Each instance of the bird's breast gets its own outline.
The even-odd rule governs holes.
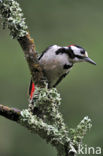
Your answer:
[[[52,56],[47,55],[46,57],[46,55],[42,57],[39,61],[42,67],[46,77],[47,77],[48,80],[52,87],[54,84],[55,84],[59,77],[70,70],[70,68],[66,68],[70,66],[67,64],[69,64],[67,56],[63,55],[58,55],[60,56],[56,55]]]

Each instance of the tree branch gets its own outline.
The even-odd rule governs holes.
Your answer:
[[[18,121],[20,117],[20,113],[21,111],[17,109],[13,108],[10,108],[6,106],[0,105],[0,115],[1,115],[13,121],[17,121],[16,122]]]
[[[46,80],[46,78],[44,78],[44,76],[42,68],[39,63],[37,58],[37,54],[35,48],[34,42],[32,38],[31,39],[30,35],[28,31],[28,28],[25,22],[25,18],[23,16],[22,10],[17,2],[13,0],[0,0],[0,12],[2,16],[2,20],[3,28],[5,28],[7,26],[10,31],[10,36],[11,34],[12,38],[16,38],[20,44],[24,52],[25,56],[26,59],[32,76],[33,81],[34,79],[35,84],[42,87],[46,85],[44,85],[44,80]]]
[[[33,39],[31,39],[29,32],[26,36],[22,37],[19,38],[18,41],[20,44],[24,52],[25,56],[25,57],[27,61],[31,72],[32,78],[34,80],[35,84],[42,87],[46,85],[44,85],[44,80],[46,80],[46,78],[44,78],[42,67],[40,65],[37,58],[37,54],[35,48],[34,42]]]
[[[13,0],[0,0],[0,13],[2,17],[3,29],[6,25],[10,31],[10,34],[12,37],[17,39],[23,50],[32,76],[32,78],[36,85],[35,92],[35,94],[32,103],[30,100],[28,107],[28,109],[22,110],[23,111],[14,108],[10,108],[2,105],[0,105],[0,115],[4,116],[5,117],[22,125],[30,130],[34,133],[36,133],[56,148],[58,153],[58,156],[75,156],[78,151],[78,147],[79,145],[82,141],[87,131],[87,130],[91,128],[91,120],[87,117],[83,119],[77,127],[76,129],[72,129],[69,133],[69,130],[65,124],[62,115],[59,111],[59,108],[61,104],[61,100],[60,95],[57,91],[56,88],[48,89],[48,85],[42,69],[37,58],[37,54],[35,49],[35,45],[33,39],[31,39],[29,32],[28,34],[27,26],[25,22],[25,18],[23,16],[22,10],[17,2]],[[37,108],[36,110],[34,109]]]

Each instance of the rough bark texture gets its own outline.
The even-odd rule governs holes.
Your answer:
[[[34,81],[37,86],[43,87],[45,86],[44,83],[45,78],[44,77],[42,68],[39,63],[37,58],[37,54],[35,49],[35,45],[33,39],[31,39],[30,34],[27,34],[27,35],[18,39],[18,41],[20,44],[24,52],[26,60],[27,60],[31,73],[33,81]]]

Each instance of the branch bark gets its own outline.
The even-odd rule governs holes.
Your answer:
[[[33,115],[27,110],[21,111],[15,108],[10,108],[6,106],[0,105],[0,115],[2,115],[4,117],[13,121],[15,121],[21,125],[22,125],[30,130],[34,133],[36,133],[48,142],[49,142],[57,149],[59,156],[74,156],[75,154],[75,150],[71,143],[70,144],[70,139],[67,137],[66,139],[64,135],[64,138],[65,144],[64,146],[62,140],[63,138],[62,133],[55,127],[46,123],[41,119],[36,116],[37,115]],[[70,151],[71,149],[71,151],[69,154],[68,148],[68,146]]]
[[[22,112],[18,109],[14,108],[10,108],[6,106],[0,105],[0,115],[1,115],[6,118],[10,120],[18,122],[16,121],[18,121],[20,117],[20,112]]]
[[[46,80],[46,78],[44,78],[44,76],[42,68],[39,63],[37,58],[37,54],[35,49],[35,45],[33,39],[31,39],[29,32],[26,36],[22,37],[19,38],[18,41],[20,44],[24,52],[25,56],[26,59],[29,66],[29,68],[31,72],[32,78],[36,85],[41,87],[45,87],[44,82],[44,80]]]

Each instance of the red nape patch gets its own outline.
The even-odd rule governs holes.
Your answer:
[[[74,46],[74,44],[70,44],[72,45],[68,45],[67,47]]]
[[[35,91],[35,86],[33,82],[32,85],[30,96],[30,99],[34,98],[33,97],[33,95]]]

